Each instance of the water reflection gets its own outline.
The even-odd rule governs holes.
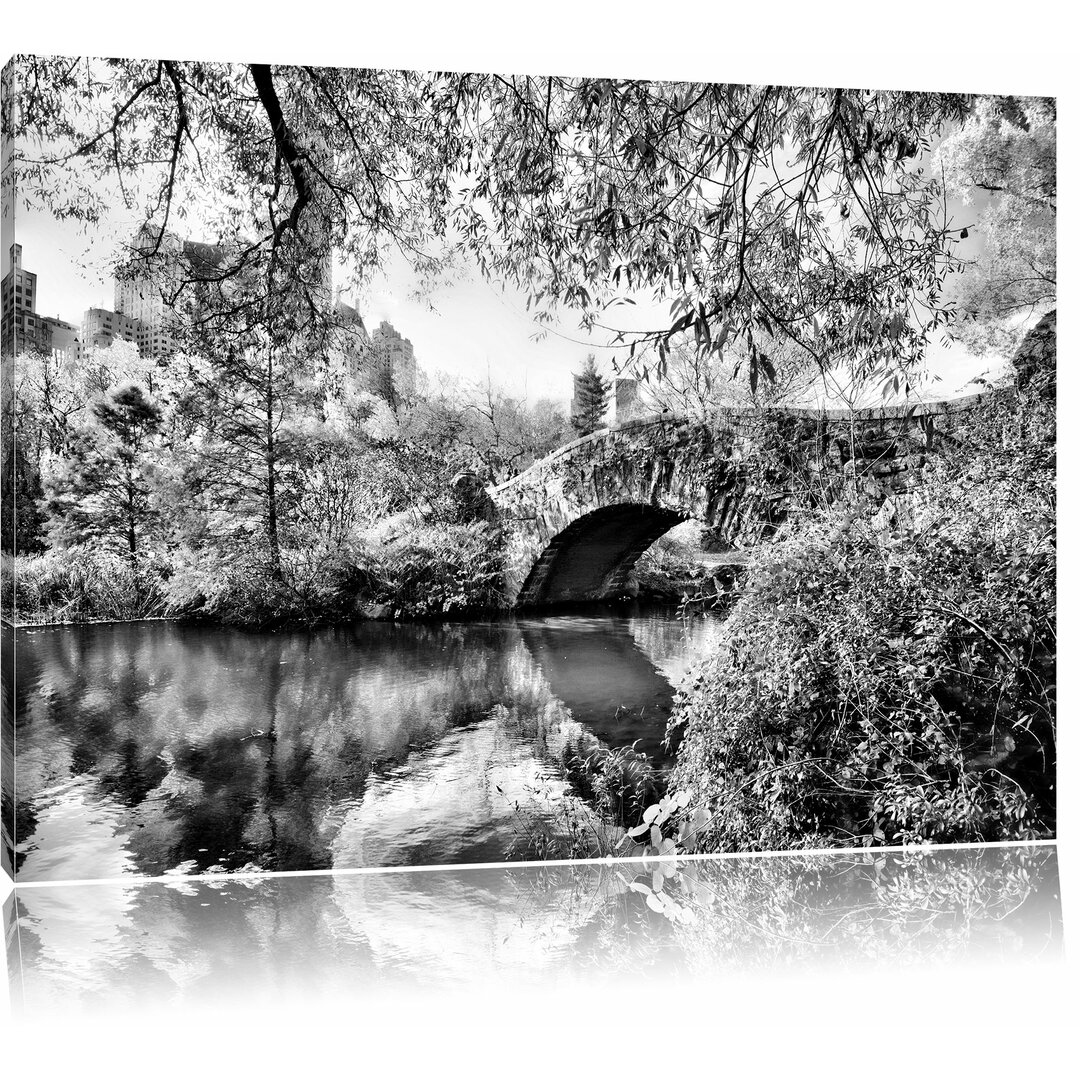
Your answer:
[[[18,887],[5,915],[12,1002],[31,1013],[235,1000],[370,996],[391,985],[443,989],[501,980],[544,986],[568,976],[595,979],[826,967],[858,964],[1021,963],[1059,960],[1063,951],[1056,848],[1029,847],[689,861],[664,873],[640,863],[239,878],[89,885]]]
[[[520,821],[523,804],[534,818],[569,789],[561,763],[600,744],[619,745],[639,739],[659,763],[676,673],[705,648],[717,626],[707,620],[683,621],[664,611],[465,624],[364,623],[312,633],[255,634],[158,622],[4,631],[5,662],[19,649],[12,703],[18,739],[15,864],[21,882],[248,868],[285,870],[494,861],[531,854]]]

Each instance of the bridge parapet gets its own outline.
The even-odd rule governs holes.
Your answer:
[[[988,394],[1000,394],[1008,390],[994,390],[935,401],[910,401],[900,404],[865,407],[857,409],[832,409],[797,406],[783,406],[752,408],[726,407],[713,412],[711,421],[716,427],[728,423],[737,427],[743,422],[768,416],[860,424],[892,420],[916,419],[921,417],[947,415],[978,407],[986,402]],[[689,413],[665,410],[634,417],[561,447],[560,451],[579,444],[600,434],[615,430],[635,430],[652,426],[659,423],[701,423],[701,419]]]

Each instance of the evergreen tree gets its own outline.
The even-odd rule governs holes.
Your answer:
[[[70,439],[68,455],[46,485],[46,506],[50,517],[52,540],[65,545],[96,539],[124,550],[133,565],[137,564],[140,547],[160,516],[154,503],[149,452],[162,423],[161,410],[138,385],[121,384],[91,406],[92,420]]]
[[[0,503],[0,550],[16,554],[33,554],[44,549],[40,535],[42,520],[37,504],[43,494],[39,473],[27,455],[21,438],[15,434],[3,447],[2,484],[2,495]]]
[[[186,357],[173,390],[176,432],[187,431],[187,447],[177,447],[171,467],[188,502],[189,537],[220,544],[242,539],[256,540],[263,545],[267,568],[273,577],[280,577],[280,529],[289,523],[304,489],[303,467],[310,426],[317,425],[325,397],[316,375],[315,349],[295,340],[279,344],[269,333],[255,331],[224,339],[216,345],[204,341],[201,355]]]
[[[589,354],[585,365],[581,372],[574,375],[574,396],[571,414],[571,424],[580,437],[603,427],[612,384],[603,378],[596,366],[594,354]]]

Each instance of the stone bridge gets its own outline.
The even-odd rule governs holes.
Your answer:
[[[785,519],[797,491],[817,490],[823,500],[856,473],[871,492],[903,491],[911,486],[928,453],[949,436],[950,417],[978,405],[987,395],[979,394],[944,402],[851,411],[775,410],[726,412],[708,424],[668,413],[630,421],[570,442],[505,483],[486,489],[495,515],[507,528],[507,594],[514,607],[525,608],[616,596],[623,592],[638,556],[676,524],[692,518],[709,528],[720,549],[747,546],[769,535]]]

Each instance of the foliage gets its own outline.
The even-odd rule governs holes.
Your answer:
[[[323,425],[306,433],[306,438],[298,441],[296,451],[298,467],[297,493],[291,501],[292,510],[286,528],[286,537],[291,547],[316,546],[342,550],[358,530],[369,526],[407,503],[407,496],[395,498],[395,480],[378,445],[369,440],[351,438],[342,430]]]
[[[454,118],[467,107],[461,138],[473,190],[452,219],[485,273],[520,280],[545,319],[559,303],[578,308],[589,327],[614,305],[651,290],[652,301],[671,306],[668,326],[617,337],[631,347],[656,347],[662,365],[671,341],[688,332],[704,351],[722,350],[729,339],[742,338],[749,354],[745,374],[754,392],[760,375],[771,374],[771,342],[778,339],[799,343],[823,366],[850,364],[859,374],[882,368],[900,372],[918,362],[929,337],[949,318],[941,284],[952,266],[954,235],[940,213],[940,182],[921,163],[935,136],[966,104],[961,96],[807,88],[479,75],[463,78],[465,92],[453,100]]]
[[[9,429],[11,437],[5,436],[0,451],[0,543],[0,550],[14,554],[32,554],[44,548],[41,537],[43,521],[39,508],[39,502],[43,496],[40,474],[28,457],[21,434]]]
[[[359,566],[371,583],[371,602],[388,605],[392,614],[423,617],[442,617],[494,609],[503,605],[503,569],[500,536],[497,530],[481,522],[466,524],[431,523],[379,548],[368,548]]]
[[[641,818],[641,823],[627,832],[624,842],[638,841],[639,850],[633,853],[647,857],[666,858],[680,854],[690,854],[696,852],[708,820],[704,809],[700,806],[690,812],[692,797],[688,791],[680,790],[665,795],[645,809]],[[675,867],[671,866],[663,871],[667,876]]]
[[[698,596],[703,589],[711,592],[712,578],[698,560],[696,550],[687,543],[667,537],[662,537],[644,552],[635,565],[631,576],[639,597],[671,598],[680,599],[688,595]]]
[[[1023,317],[1053,304],[1056,296],[1056,107],[1052,98],[980,97],[962,123],[957,125],[935,150],[935,164],[943,171],[948,195],[958,197],[977,214],[971,231],[982,238],[983,249],[959,279],[954,298],[962,317],[955,326],[954,335],[979,354],[989,351],[1011,354],[1024,330]]]
[[[638,820],[648,805],[654,801],[664,789],[665,781],[660,769],[635,745],[612,747],[597,742],[587,749],[580,748],[569,754],[563,764],[566,777],[578,795],[586,799],[604,822],[613,827],[624,827],[631,822]]]
[[[140,357],[135,344],[117,340],[108,347],[87,346],[78,360],[67,352],[31,352],[14,357],[12,363],[14,400],[12,404],[18,423],[26,432],[34,461],[40,463],[46,453],[56,455],[66,452],[71,436],[90,419],[89,406],[118,385],[135,384],[154,394],[155,361]]]
[[[436,381],[403,412],[401,418],[401,438],[415,450],[424,449],[432,462],[446,463],[437,473],[441,487],[456,473],[463,470],[473,471],[490,482],[501,482],[522,471],[569,439],[572,433],[563,410],[550,399],[541,399],[531,404],[493,385],[490,379],[484,384],[468,385],[444,378]]]
[[[597,369],[594,354],[589,354],[582,371],[574,376],[574,399],[570,419],[575,432],[580,436],[584,436],[603,427],[611,390],[610,380],[605,380]]]
[[[276,567],[265,544],[257,538],[226,553],[210,548],[196,550],[182,548],[173,553],[171,572],[164,589],[170,614],[201,618],[249,629],[266,629],[291,623],[314,625],[355,615],[354,598],[346,589],[347,570],[342,561],[323,552],[320,559],[308,551],[279,550]]]
[[[327,304],[307,303],[327,293],[319,260],[333,246],[357,273],[371,266],[385,244],[392,241],[426,267],[425,240],[442,219],[448,200],[445,137],[427,100],[436,86],[413,72],[158,60],[24,57],[14,60],[14,95],[5,104],[5,127],[13,141],[13,171],[20,197],[61,217],[98,222],[113,199],[120,199],[149,223],[148,242],[131,253],[138,259],[155,260],[167,240],[166,231],[196,206],[207,235],[223,238],[233,248],[210,276],[223,287],[243,276],[251,287],[240,305],[257,320],[286,283],[312,316]],[[169,281],[169,290],[182,295],[194,282]]]
[[[164,614],[165,602],[162,592],[162,567],[144,562],[134,565],[122,555],[98,548],[78,547],[59,552],[54,550],[38,556],[18,556],[4,559],[2,609],[18,622],[33,623],[102,621],[140,619]]]
[[[196,341],[199,351],[175,363],[170,387],[177,424],[176,433],[187,432],[189,451],[177,457],[185,489],[209,508],[208,534],[219,537],[239,527],[250,533],[261,531],[273,574],[279,571],[280,526],[302,489],[303,427],[315,420],[323,395],[312,373],[320,339],[306,340],[303,334],[278,321],[274,334],[261,327],[235,327],[231,333],[201,332]]]
[[[125,551],[133,564],[145,545],[146,533],[154,531],[160,515],[153,499],[151,473],[154,467],[151,452],[162,421],[161,409],[138,386],[131,383],[117,386],[91,406],[92,420],[79,428],[70,439],[68,455],[46,479],[46,503],[52,540],[62,546],[96,540]]]
[[[238,334],[198,355],[183,352],[134,383],[132,357],[101,349],[88,367],[67,372],[79,380],[82,404],[69,416],[59,453],[40,448],[53,545],[71,547],[93,540],[142,560],[150,555],[162,572],[157,585],[173,614],[192,614],[250,627],[354,618],[360,605],[386,606],[408,617],[471,611],[502,603],[497,538],[448,528],[456,518],[451,480],[459,470],[504,474],[553,449],[567,434],[566,418],[548,401],[531,406],[489,386],[483,400],[471,388],[443,387],[405,404],[398,418],[369,394],[347,392],[332,379],[333,353],[318,356],[319,341],[290,355],[265,337],[266,350],[249,349]],[[364,535],[378,521],[421,505],[431,524],[387,546]],[[90,379],[106,382],[118,375],[101,396],[90,395]],[[27,496],[18,503],[23,518],[36,512],[36,500]],[[42,404],[38,401],[22,422],[30,425]],[[277,544],[272,543],[268,519],[272,511]],[[15,406],[18,397],[8,393],[4,406]],[[25,461],[31,481],[35,464]]]
[[[523,786],[524,796],[511,800],[504,791],[496,789],[513,810],[515,830],[514,841],[506,853],[508,858],[520,858],[525,851],[534,858],[551,859],[601,858],[625,853],[628,825],[641,819],[647,808],[662,797],[666,784],[665,772],[634,744],[609,748],[590,734],[562,746],[559,757],[560,775],[557,782],[549,778]]]
[[[599,858],[612,855],[622,832],[599,815],[587,801],[557,784],[542,782],[521,785],[524,798],[518,797],[510,805],[515,828],[514,840],[506,852],[507,859],[519,860],[529,858],[542,860]],[[509,802],[509,797],[497,786],[496,793]]]
[[[712,851],[828,845],[1016,839],[1047,835],[1054,829],[1055,699],[1054,402],[1023,392],[1015,404],[990,404],[968,421],[961,446],[927,471],[917,495],[877,512],[848,505],[822,514],[758,555],[727,625],[720,653],[706,661],[678,697],[670,731],[683,733],[672,783],[690,792],[693,807],[708,809],[705,839]]]
[[[702,352],[685,340],[669,346],[664,364],[654,373],[646,372],[647,379],[641,387],[642,400],[651,411],[667,411],[686,416],[703,423],[710,423],[725,409],[747,410],[784,404],[797,404],[810,394],[820,373],[812,357],[800,347],[790,342],[777,341],[771,351],[772,376],[752,393],[739,374],[750,367],[750,355],[744,343],[736,342],[722,350]]]
[[[495,608],[502,603],[502,560],[497,535],[484,524],[456,525],[438,523],[422,526],[388,543],[364,537],[342,545],[326,543],[280,550],[276,575],[268,549],[258,538],[230,550],[182,548],[173,553],[170,577],[164,588],[170,612],[255,629],[291,624],[314,625],[354,618],[371,609],[391,617],[418,618],[457,616]]]
[[[547,78],[149,60],[19,57],[15,64],[15,92],[5,114],[21,196],[61,217],[98,221],[113,187],[155,223],[142,257],[154,258],[171,223],[196,205],[210,232],[234,245],[217,279],[250,273],[261,282],[246,307],[259,318],[285,284],[304,295],[297,309],[315,315],[326,286],[320,260],[333,248],[360,278],[392,244],[426,277],[441,267],[451,246],[468,252],[484,273],[520,283],[548,320],[555,304],[578,308],[585,324],[644,290],[671,309],[669,326],[628,336],[665,354],[672,337],[689,332],[704,350],[741,336],[747,346],[750,389],[771,369],[770,340],[795,340],[824,365],[850,362],[857,369],[910,367],[948,316],[941,289],[955,237],[940,219],[940,183],[920,162],[944,124],[960,115],[968,100],[960,95],[584,78]]]

